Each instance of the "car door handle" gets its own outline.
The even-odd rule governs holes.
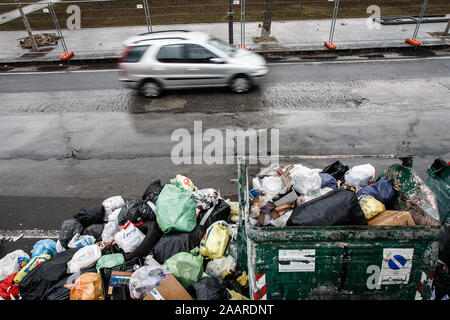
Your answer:
[[[196,67],[195,67],[191,67],[187,69],[190,71],[197,71],[201,69]]]
[[[154,67],[153,70],[159,71],[167,69],[164,67]]]

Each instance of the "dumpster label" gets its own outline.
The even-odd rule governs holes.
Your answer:
[[[279,272],[311,272],[315,271],[315,249],[308,249],[304,250],[279,250]]]
[[[412,264],[414,249],[405,249],[385,248],[383,251],[383,258],[381,272],[379,280],[381,285],[400,284],[407,284],[409,280]]]

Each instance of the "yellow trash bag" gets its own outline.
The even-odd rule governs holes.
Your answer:
[[[102,282],[100,274],[91,272],[89,272],[81,275],[75,282],[70,291],[70,300],[105,300]]]
[[[382,212],[386,210],[384,204],[373,197],[369,195],[361,195],[358,199],[361,208],[364,213],[367,220],[369,220],[373,218]]]
[[[200,246],[200,254],[210,259],[219,259],[223,257],[228,255],[231,239],[231,227],[225,221],[221,220],[214,223],[208,228],[201,241]]]

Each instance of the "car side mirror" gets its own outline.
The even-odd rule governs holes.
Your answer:
[[[211,57],[210,62],[214,63],[221,64],[225,63],[225,60],[220,58],[212,58]]]

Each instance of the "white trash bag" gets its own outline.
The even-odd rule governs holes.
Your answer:
[[[302,167],[292,173],[291,177],[294,182],[293,188],[297,192],[303,195],[310,195],[321,190],[322,180],[318,171],[310,169],[306,167],[302,166]]]
[[[374,181],[375,177],[375,169],[372,165],[368,164],[360,165],[353,167],[344,174],[345,183],[356,188],[363,187]]]
[[[95,238],[95,237],[88,235],[84,235],[76,234],[71,240],[68,244],[68,247],[71,248],[83,247],[94,244],[96,239]]]
[[[118,228],[119,226],[117,221],[111,221],[106,224],[105,225],[101,236],[103,241],[107,243],[109,243],[114,239],[114,235],[119,231]]]
[[[165,265],[159,266],[146,266],[146,265],[133,272],[129,282],[130,298],[137,300],[145,298],[154,288],[158,286],[161,281],[170,273]]]
[[[89,268],[95,265],[102,255],[100,247],[95,244],[94,245],[90,245],[83,247],[76,252],[72,258],[67,264],[68,268],[67,269],[67,273],[76,273],[83,269]]]
[[[110,221],[110,220],[109,216],[116,210],[121,208],[125,203],[124,199],[120,196],[115,196],[107,199],[102,202],[102,204],[105,209],[104,222]]]
[[[209,275],[219,277],[223,280],[226,276],[235,271],[236,265],[236,263],[231,255],[227,255],[229,256],[217,259],[214,259],[208,262],[206,268],[205,272]]]
[[[115,243],[126,253],[133,252],[140,244],[144,240],[145,236],[144,234],[129,221],[125,225],[123,229],[115,234],[114,239]]]
[[[56,243],[56,249],[57,253],[58,253],[62,252],[66,250],[61,244],[59,238]]]
[[[18,272],[21,268],[24,261],[26,262],[30,260],[30,256],[22,250],[16,250],[3,257],[0,261],[0,283],[9,276],[14,273]]]

